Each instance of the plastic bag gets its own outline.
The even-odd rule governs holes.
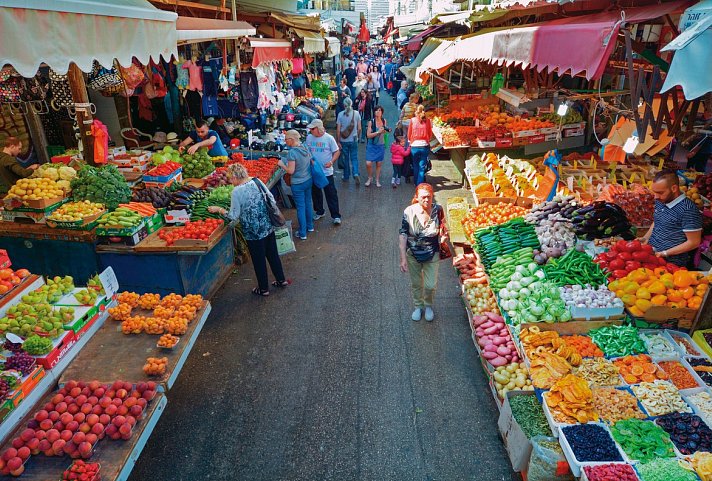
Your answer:
[[[296,252],[296,247],[293,240],[292,222],[291,220],[287,220],[284,226],[279,227],[275,227],[274,231],[279,255],[281,256],[292,252]]]
[[[531,440],[532,446],[532,450],[527,475],[528,481],[574,481],[575,479],[571,471],[557,439],[552,437],[536,436]]]

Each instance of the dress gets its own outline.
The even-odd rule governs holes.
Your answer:
[[[381,162],[384,160],[385,150],[385,132],[373,138],[368,138],[366,149],[366,162]],[[370,133],[374,133],[378,131],[376,125],[376,121],[375,119],[370,122]],[[384,118],[383,123],[384,127],[388,127]]]

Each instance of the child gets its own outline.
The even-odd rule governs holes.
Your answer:
[[[401,181],[400,177],[403,175],[402,169],[404,162],[404,158],[410,154],[410,147],[405,148],[406,140],[405,136],[401,135],[396,137],[396,142],[391,145],[391,155],[392,153],[391,161],[393,168],[392,188],[397,188]]]

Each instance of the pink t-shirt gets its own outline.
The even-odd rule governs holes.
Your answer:
[[[368,69],[368,65],[364,63],[359,63],[357,66],[357,72],[360,73],[366,74]]]
[[[194,91],[203,91],[202,71],[201,67],[197,65],[190,60],[185,61],[182,66],[183,69],[187,69],[189,73],[189,84],[188,89]]]

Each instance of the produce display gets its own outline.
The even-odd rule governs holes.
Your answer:
[[[595,410],[592,391],[585,380],[573,374],[568,374],[554,383],[550,390],[544,394],[544,400],[551,413],[552,416],[557,423],[565,424],[586,423],[598,421],[599,417]]]
[[[541,247],[534,250],[534,259],[539,264],[546,264],[549,259],[558,258],[565,254],[576,246],[576,234],[572,224],[569,220],[553,218],[542,220],[536,225],[535,230]]]
[[[528,439],[538,436],[551,436],[551,431],[541,405],[534,395],[517,395],[509,398],[509,402],[513,417],[517,422]]]
[[[636,226],[650,226],[653,221],[653,215],[655,207],[653,194],[650,190],[638,184],[628,184],[627,188],[619,184],[607,184],[603,189],[597,200],[616,204],[624,210],[627,217],[632,224]]]
[[[229,185],[230,183],[227,176],[227,169],[224,167],[220,167],[215,169],[213,173],[204,178],[203,189],[213,188],[216,187]]]
[[[215,206],[220,207],[229,212],[231,204],[231,197],[234,186],[231,185],[214,188],[207,197],[194,203],[191,213],[191,221],[204,220],[209,218],[218,219],[224,218],[220,214],[208,212],[208,208],[211,206]]]
[[[697,177],[693,185],[697,190],[701,196],[703,196],[708,199],[712,199],[712,174],[706,174]]]
[[[552,219],[571,219],[575,211],[583,206],[572,196],[566,196],[556,195],[551,201],[547,201],[534,205],[530,213],[526,214],[524,217],[526,221],[539,226],[542,221]]]
[[[73,222],[80,221],[84,219],[101,213],[105,210],[105,206],[100,203],[95,203],[88,200],[83,201],[69,202],[64,204],[52,212],[48,217],[49,220],[64,222]]]
[[[224,224],[223,219],[208,219],[203,221],[188,222],[183,226],[169,230],[161,229],[158,234],[159,238],[165,241],[167,245],[173,245],[176,240],[183,239],[190,239],[206,241],[214,232]]]
[[[574,455],[579,462],[599,462],[622,461],[622,457],[609,433],[601,426],[597,424],[577,424],[570,426],[565,426],[561,429],[562,433],[572,450]]]
[[[587,465],[582,468],[586,476],[589,481],[639,481],[636,473],[632,466],[625,464],[613,464],[592,465]]]
[[[166,146],[160,151],[154,152],[151,156],[151,163],[156,166],[164,164],[167,162],[171,162],[178,163],[180,160],[180,153],[178,149],[175,149],[171,146]]]
[[[55,199],[59,200],[64,197],[65,193],[61,186],[52,180],[44,178],[25,178],[17,181],[8,191],[5,199],[18,199],[22,201],[34,201],[48,199]]]
[[[171,161],[167,161],[155,167],[147,172],[146,175],[150,177],[163,177],[170,176],[180,169],[182,169],[182,165],[178,162]]]
[[[40,165],[29,178],[42,178],[54,181],[65,193],[69,193],[71,190],[71,180],[77,175],[77,171],[73,168],[62,164],[50,163],[46,163]]]
[[[709,481],[712,476],[712,453],[698,451],[694,455],[690,457],[690,461],[695,471],[698,475],[704,481]]]
[[[658,357],[676,356],[676,350],[672,343],[661,334],[659,333],[650,332],[648,333],[639,333],[646,345],[647,351],[652,355]]]
[[[259,179],[264,183],[267,184],[274,175],[278,168],[278,158],[266,157],[262,157],[255,161],[245,161],[241,163],[246,169],[250,177],[255,177]]]
[[[645,344],[638,334],[638,329],[631,326],[619,326],[613,325],[591,330],[589,335],[595,344],[603,351],[605,355],[611,357],[624,356],[646,352]]]
[[[479,230],[475,234],[477,251],[480,255],[485,268],[489,269],[499,256],[510,254],[525,255],[533,254],[533,248],[540,246],[535,231],[532,226],[525,222],[520,218],[518,218],[501,225]]]
[[[497,302],[493,291],[484,284],[480,282],[476,282],[468,279],[464,284],[466,302],[470,309],[473,315],[478,316],[490,312],[498,312]]]
[[[640,476],[640,481],[699,481],[694,472],[689,470],[684,467],[675,459],[659,458],[637,465],[637,471]]]
[[[191,213],[194,204],[208,197],[209,193],[206,191],[195,188],[187,184],[183,184],[178,190],[173,193],[172,198],[168,206],[168,210],[185,210],[189,213]]]
[[[623,380],[628,384],[637,384],[641,382],[653,382],[656,380],[668,380],[669,376],[662,368],[653,362],[649,355],[642,354],[637,355],[622,357],[614,360],[614,364],[618,367]]]
[[[88,463],[80,459],[78,459],[66,470],[63,473],[62,481],[71,481],[75,480],[82,481],[98,481],[98,477],[100,472],[100,463]]]
[[[496,314],[487,311],[485,315],[475,316],[474,321],[476,331],[477,341],[482,350],[482,355],[492,366],[499,367],[511,363],[517,363],[520,359],[508,329],[502,317]]]
[[[688,401],[692,404],[705,419],[709,423],[712,419],[712,394],[706,391],[701,391],[687,396]]]
[[[571,316],[562,298],[559,289],[544,278],[544,274],[541,268],[535,263],[531,263],[527,267],[517,266],[508,283],[499,291],[500,305],[507,313],[513,324],[518,325],[524,323],[547,322],[564,322],[570,320]]]
[[[453,266],[458,270],[461,284],[468,280],[472,280],[476,282],[487,283],[487,277],[483,266],[475,253],[463,253],[465,254],[458,255],[453,258]]]
[[[650,416],[659,416],[673,412],[692,413],[691,408],[685,403],[676,387],[668,381],[658,380],[652,382],[643,382],[631,387],[634,393]]]
[[[24,341],[22,345],[22,349],[29,354],[35,356],[40,356],[49,353],[53,347],[53,343],[51,339],[47,337],[43,337],[36,335],[31,335]]]
[[[131,200],[135,202],[144,202],[151,203],[156,208],[165,208],[171,203],[172,195],[164,189],[153,187],[142,188],[133,192]]]
[[[25,376],[30,374],[34,370],[36,363],[35,358],[31,355],[23,351],[14,354],[5,360],[5,369],[14,369],[19,371]]]
[[[643,462],[659,458],[674,458],[675,454],[669,434],[655,423],[651,421],[647,421],[639,419],[626,419],[616,422],[611,428],[611,434],[625,452],[629,459]]]
[[[697,357],[702,355],[701,354],[698,349],[691,344],[685,337],[678,336],[673,333],[669,333],[678,346],[684,351],[687,356],[693,356]],[[706,341],[708,333],[704,333]]]
[[[164,374],[166,370],[167,362],[167,357],[160,358],[148,357],[146,363],[143,368],[143,372],[147,375],[152,376],[158,376]]]
[[[106,165],[102,167],[85,166],[80,169],[76,177],[71,180],[72,195],[75,200],[87,200],[105,205],[108,209],[112,210],[116,208],[119,204],[128,202],[131,198],[131,191],[126,182],[123,176],[114,165]]]
[[[628,241],[620,240],[610,247],[609,251],[599,254],[594,260],[602,268],[608,270],[610,280],[625,278],[632,271],[642,268],[655,269],[659,267],[663,267],[667,264],[664,258],[656,256],[651,245],[647,244],[641,244],[639,240]]]
[[[712,386],[712,362],[706,359],[702,358],[688,358],[687,361],[694,371],[707,386]]]
[[[601,284],[598,288],[594,288],[589,285],[580,285],[567,285],[560,287],[561,297],[569,308],[581,308],[596,309],[610,307],[623,307],[623,302],[612,292],[608,288],[605,284]]]
[[[156,346],[163,348],[173,348],[178,342],[180,338],[176,336],[169,334],[163,334],[159,339]]]
[[[154,215],[158,212],[154,206],[149,202],[131,202],[119,205],[119,209],[128,209],[133,211],[139,214],[144,217],[150,217]]]
[[[573,212],[571,220],[577,235],[589,240],[600,238],[615,236],[619,236],[632,238],[630,221],[629,223],[625,213],[618,205],[607,202],[595,202],[587,206],[580,208]]]
[[[51,305],[42,303],[32,305],[22,302],[7,309],[5,317],[0,318],[0,333],[11,333],[24,338],[28,337],[32,334],[36,334],[55,338],[63,332],[63,323],[73,320],[73,309],[69,308],[53,309]]]
[[[627,390],[608,387],[597,387],[592,389],[594,408],[599,415],[601,420],[609,424],[614,424],[622,420],[635,419],[642,419],[646,418],[646,414],[640,409],[637,399]]]
[[[654,422],[667,432],[675,446],[683,455],[688,455],[699,451],[712,452],[712,431],[699,416],[693,414],[676,412],[660,416]]]
[[[603,357],[603,352],[593,342],[590,337],[579,335],[564,336],[563,339],[567,345],[574,348],[580,356],[584,358],[589,357]]]
[[[115,210],[106,214],[97,220],[97,225],[104,228],[125,229],[133,229],[139,226],[143,221],[143,216],[134,210],[124,207],[120,207]]]
[[[215,166],[210,156],[209,156],[207,148],[199,148],[195,154],[183,154],[181,160],[183,171],[183,176],[186,178],[202,178],[210,174],[215,170]]]
[[[659,361],[658,364],[663,371],[669,376],[669,380],[680,390],[700,387],[698,383],[687,368],[682,365],[679,361]]]
[[[487,271],[489,278],[491,289],[497,291],[505,287],[515,272],[518,266],[529,268],[533,263],[536,267],[533,257],[533,249],[529,248],[523,248],[512,253],[497,257],[496,261]]]
[[[596,287],[606,283],[607,279],[604,271],[585,253],[576,249],[570,249],[562,256],[558,258],[552,258],[543,266],[547,280],[558,286],[573,285],[588,285]]]
[[[498,204],[483,203],[478,206],[472,207],[462,222],[466,233],[469,237],[478,229],[484,227],[503,224],[513,219],[519,218],[526,214],[529,210],[523,207],[508,203],[496,203]]]
[[[528,373],[524,363],[515,362],[505,365],[497,366],[492,375],[498,394],[501,398],[505,397],[507,392],[517,390],[533,391],[534,389],[528,377]]]
[[[587,382],[592,387],[596,387],[617,386],[621,385],[621,379],[619,373],[619,368],[610,361],[601,357],[594,357],[592,358],[584,358],[579,366],[573,369],[573,373]]]

